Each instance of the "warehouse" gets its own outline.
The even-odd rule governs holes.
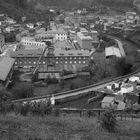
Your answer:
[[[12,78],[13,71],[13,67],[15,60],[12,58],[5,56],[7,57],[1,57],[0,60],[0,88],[4,88],[2,87],[6,88],[10,82],[11,76]]]

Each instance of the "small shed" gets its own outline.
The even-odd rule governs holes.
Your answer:
[[[115,100],[115,99],[116,98],[112,97],[106,96],[108,97],[104,97],[102,101],[101,106],[102,108],[106,108],[112,106],[114,104]]]

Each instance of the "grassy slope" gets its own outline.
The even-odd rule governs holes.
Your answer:
[[[43,118],[36,117],[32,117],[28,116],[29,117],[16,116],[13,114],[5,115],[7,116],[0,115],[0,135],[1,140],[4,140],[9,138],[11,140],[16,140],[34,138],[40,138],[44,140],[96,140],[139,140],[140,138],[140,123],[136,122],[119,122],[118,125],[118,132],[112,133],[113,134],[103,131],[99,125],[98,121],[92,118],[88,119],[86,118],[70,117],[58,117],[60,118],[53,117],[49,117],[47,116]]]

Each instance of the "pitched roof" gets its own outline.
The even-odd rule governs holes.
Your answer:
[[[4,57],[0,58],[0,80],[5,81],[13,65],[15,61],[15,59],[8,57]]]
[[[114,56],[121,57],[120,51],[119,48],[117,48],[112,46],[110,47],[105,48],[105,53],[106,57],[109,56]]]
[[[34,49],[36,50],[28,49],[30,50],[24,49],[26,50],[19,50],[11,53],[10,56],[15,58],[16,56],[16,58],[19,57],[19,58],[24,57],[38,57],[43,53],[43,49]]]
[[[114,97],[104,97],[104,100],[103,98],[102,102],[109,103],[113,101],[114,99]]]

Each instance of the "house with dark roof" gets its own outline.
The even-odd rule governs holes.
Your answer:
[[[1,57],[0,60],[0,88],[4,88],[2,87],[6,88],[10,82],[11,76],[12,78],[13,70],[13,66],[15,61],[16,60],[12,58],[5,56],[7,57]]]

